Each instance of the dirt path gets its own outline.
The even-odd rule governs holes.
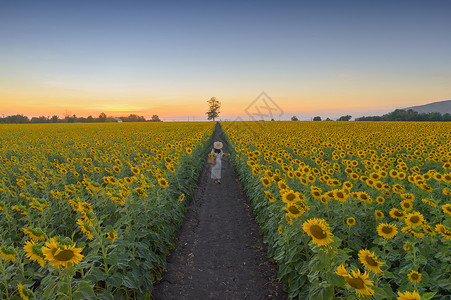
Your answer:
[[[222,161],[222,177],[221,184],[215,184],[210,177],[209,168],[204,168],[196,195],[187,211],[184,222],[179,233],[178,241],[175,249],[168,259],[168,271],[160,282],[156,283],[153,295],[155,299],[283,299],[287,298],[276,278],[277,268],[267,257],[266,247],[263,243],[248,200],[235,175],[230,161],[226,156]],[[224,145],[224,152],[229,153],[227,146],[221,135],[222,131],[218,124],[214,133],[213,141],[222,141]]]

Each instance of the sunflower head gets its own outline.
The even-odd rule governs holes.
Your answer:
[[[375,210],[375,218],[377,219],[381,219],[385,217],[385,216],[383,212],[379,210]]]
[[[435,228],[435,232],[436,231],[442,235],[446,240],[451,239],[451,230],[446,227],[445,226],[441,224],[437,224]]]
[[[449,214],[447,215],[451,215],[451,204],[444,204],[446,205],[442,205],[441,207],[444,213]]]
[[[402,293],[403,292],[398,291],[398,295],[397,300],[421,300],[421,298],[418,292],[417,291],[411,292],[406,291]]]
[[[407,225],[412,226],[419,226],[424,223],[424,218],[422,214],[418,212],[414,212],[406,215],[405,219],[404,219]]]
[[[401,201],[400,205],[401,207],[404,211],[408,211],[412,210],[413,206],[411,201],[409,200],[405,200]]]
[[[287,204],[284,208],[284,210],[286,210],[288,215],[293,218],[297,218],[303,215],[305,211],[304,209],[295,204]]]
[[[117,240],[117,234],[115,230],[111,232],[107,232],[107,238],[111,239],[113,242],[116,238]]]
[[[8,260],[14,261],[16,260],[16,256],[17,254],[15,250],[12,246],[4,246],[4,245],[0,247],[0,259],[3,260],[7,261]]]
[[[350,226],[354,226],[356,223],[356,222],[355,218],[351,217],[350,217],[346,219],[346,224]]]
[[[45,264],[45,257],[42,251],[42,244],[40,244],[34,241],[26,241],[24,247],[23,247],[25,251],[25,256],[30,260],[38,262],[41,266],[42,268]]]
[[[386,239],[390,239],[397,235],[398,232],[396,224],[380,223],[377,227],[376,229],[379,235],[384,238]]]
[[[382,196],[378,196],[376,199],[376,201],[378,204],[382,204],[386,201],[385,200]]]
[[[358,254],[359,260],[362,264],[365,267],[371,271],[375,273],[380,273],[383,271],[379,268],[383,265],[383,263],[379,261],[375,254],[366,249],[362,250],[360,250]]]
[[[405,216],[406,215],[405,212],[401,211],[396,208],[392,208],[389,213],[392,218],[399,219],[403,219]]]
[[[158,181],[159,185],[165,188],[167,188],[169,185],[166,179],[164,178],[159,178]]]
[[[374,290],[373,290],[368,287],[373,285],[373,281],[367,279],[369,275],[370,274],[365,271],[362,275],[359,269],[357,273],[353,270],[351,270],[351,274],[347,275],[349,276],[344,276],[344,278],[346,282],[350,287],[354,288],[356,293],[359,297],[362,295],[366,296],[370,296],[374,294]]]
[[[421,281],[421,277],[422,277],[421,273],[412,270],[409,274],[407,274],[408,279],[413,283],[417,283]]]
[[[50,239],[50,241],[45,243],[46,247],[42,247],[42,251],[45,256],[46,260],[52,265],[57,267],[62,266],[66,267],[74,265],[79,263],[84,257],[81,253],[83,249],[81,248],[75,248],[76,244],[72,242],[69,238],[64,238],[59,236]]]
[[[332,239],[333,235],[329,230],[329,226],[324,219],[319,219],[313,218],[308,220],[303,223],[302,228],[312,239],[313,243],[319,246],[323,246],[327,245],[333,241]]]
[[[17,289],[19,293],[19,296],[24,300],[28,300],[33,297],[33,294],[31,290],[25,287],[20,283],[17,285]]]
[[[283,202],[288,203],[293,203],[300,200],[298,196],[294,191],[290,190],[287,190],[282,194],[282,198]]]

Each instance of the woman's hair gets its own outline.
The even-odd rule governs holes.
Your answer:
[[[216,153],[220,153],[221,151],[221,149],[214,149],[215,154]]]

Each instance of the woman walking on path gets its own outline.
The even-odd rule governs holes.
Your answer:
[[[224,154],[222,150],[223,145],[222,142],[217,141],[213,143],[213,148],[211,152],[212,153],[216,155],[216,164],[211,166],[211,178],[214,179],[216,184],[220,184],[221,174],[221,167],[222,165],[221,160]]]

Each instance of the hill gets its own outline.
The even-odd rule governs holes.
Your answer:
[[[406,111],[410,109],[415,111],[419,113],[425,113],[438,112],[442,114],[446,114],[447,113],[451,114],[451,100],[446,100],[444,101],[440,101],[427,104],[424,105],[414,106],[406,108],[402,108],[402,110],[406,110]]]

